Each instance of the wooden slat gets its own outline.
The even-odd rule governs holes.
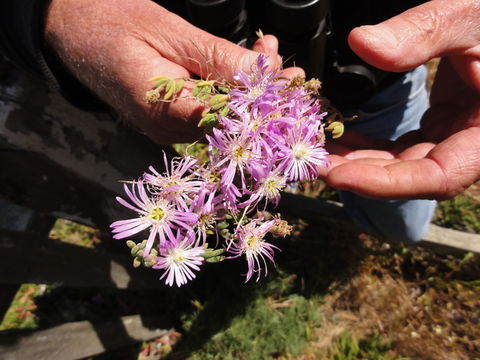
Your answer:
[[[480,235],[463,232],[451,229],[444,228],[433,224],[430,224],[429,230],[420,244],[421,246],[424,243],[433,245],[437,247],[446,247],[459,250],[472,252],[480,254]]]
[[[107,253],[65,243],[37,235],[0,230],[0,283],[7,284],[35,283],[56,284],[75,287],[91,287],[129,289],[159,289],[163,286],[158,279],[158,273],[147,269],[136,269],[132,267],[132,261],[130,257]]]
[[[348,223],[349,227],[355,230],[369,232],[358,225],[353,223],[343,208],[341,203],[310,198],[301,195],[287,194],[282,194],[282,198],[278,210],[287,214],[306,219],[313,219],[321,217],[332,218],[338,221]],[[465,251],[480,254],[480,235],[467,233],[430,224],[429,230],[422,240],[416,244],[422,246],[445,251]]]
[[[158,327],[161,322],[160,318],[149,318],[143,319],[138,315],[121,317],[116,321],[94,324],[88,321],[84,321],[68,323],[48,329],[25,334],[12,333],[0,336],[0,358],[4,360],[55,359],[70,360],[84,358],[136,342],[150,340],[168,334],[171,330],[162,329]]]

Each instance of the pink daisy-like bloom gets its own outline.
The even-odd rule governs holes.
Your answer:
[[[273,105],[281,100],[281,96],[277,92],[282,89],[288,82],[282,79],[279,79],[278,72],[272,71],[267,71],[268,66],[266,62],[268,58],[264,55],[259,55],[254,69],[251,74],[247,74],[241,71],[237,71],[234,78],[246,87],[243,89],[234,89],[229,92],[230,100],[229,105],[236,108],[240,112],[248,111],[250,107],[260,106],[262,104],[269,104]]]
[[[193,240],[189,235],[185,236],[179,231],[173,241],[165,244],[160,247],[160,256],[156,258],[157,262],[153,267],[155,269],[164,269],[165,271],[159,280],[166,278],[165,281],[166,285],[173,286],[174,282],[179,287],[185,284],[196,277],[193,271],[200,271],[199,266],[204,262],[203,254],[206,249],[202,246],[193,246]]]
[[[281,160],[278,166],[290,181],[311,180],[317,177],[319,172],[320,167],[326,168],[329,164],[328,153],[324,148],[322,142],[317,142],[316,139],[320,123],[312,124],[307,127],[299,127],[291,130],[285,140],[285,144],[281,144],[280,148],[283,155]]]
[[[184,209],[188,208],[187,203],[191,202],[194,195],[198,193],[204,182],[192,173],[198,162],[195,158],[188,156],[181,158],[175,158],[171,160],[170,165],[164,152],[164,160],[166,172],[161,174],[152,166],[148,167],[151,173],[146,173],[142,176],[144,181],[149,187],[151,192],[155,194],[161,194],[162,197],[177,203]]]
[[[250,280],[254,273],[257,273],[257,277],[256,281],[258,281],[263,270],[266,277],[268,272],[267,267],[266,258],[274,264],[274,250],[280,250],[279,248],[263,240],[265,236],[275,223],[275,220],[270,220],[258,225],[258,220],[253,220],[245,225],[238,228],[235,234],[237,239],[232,245],[229,251],[233,254],[232,258],[238,257],[245,254],[247,261],[248,269],[245,282]]]
[[[160,197],[153,197],[148,195],[142,182],[137,182],[132,185],[132,192],[126,184],[124,187],[126,193],[132,204],[119,197],[116,198],[120,204],[138,213],[139,217],[132,219],[116,221],[110,225],[114,234],[113,238],[117,239],[121,239],[129,237],[142,231],[149,228],[150,232],[144,252],[143,256],[148,256],[158,234],[160,245],[164,243],[169,239],[175,238],[171,229],[182,228],[192,232],[192,225],[198,221],[198,217],[195,213],[177,210],[172,203],[167,200]]]
[[[213,129],[213,136],[206,136],[211,148],[215,147],[218,151],[215,156],[211,156],[212,164],[221,174],[221,184],[226,187],[229,187],[232,183],[238,170],[241,176],[242,187],[245,187],[245,183],[244,168],[248,162],[252,159],[251,142],[251,137],[249,137],[246,129],[240,134],[225,133],[217,129]]]

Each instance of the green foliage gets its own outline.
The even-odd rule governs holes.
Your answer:
[[[48,288],[46,285],[28,284],[22,284],[20,287],[9,309],[5,315],[0,325],[0,331],[11,329],[31,329],[37,327],[37,319],[34,313],[36,306],[34,302],[35,297],[45,293]]]
[[[435,223],[441,226],[458,230],[480,233],[480,204],[476,202],[464,195],[460,195],[452,199],[445,201],[439,203],[437,209]]]
[[[229,359],[269,359],[280,356],[291,357],[300,353],[310,336],[312,327],[317,326],[319,322],[317,312],[318,302],[314,299],[308,300],[301,296],[292,295],[286,298],[277,300],[270,298],[259,297],[249,304],[244,314],[239,315],[232,319],[230,326],[214,335],[202,349],[197,351],[191,355],[190,359],[200,360]]]
[[[49,236],[54,239],[57,239],[63,242],[69,243],[75,245],[91,248],[93,248],[101,242],[100,237],[100,231],[68,220],[62,219],[57,219],[54,226],[51,231]]]
[[[343,332],[337,341],[332,347],[332,351],[329,360],[384,360],[393,360],[397,357],[388,354],[390,348],[388,345],[382,344],[378,335],[363,339],[359,341],[351,337],[347,332]]]
[[[196,157],[201,161],[199,162],[204,162],[208,160],[208,147],[206,144],[198,143],[190,144],[184,143],[180,143],[182,144],[173,144],[172,146],[177,153],[183,156],[184,155],[190,155]]]

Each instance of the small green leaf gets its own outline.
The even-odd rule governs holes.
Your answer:
[[[177,94],[183,89],[185,82],[182,78],[181,80],[177,80],[175,84],[175,88],[174,90],[175,94]]]
[[[162,97],[166,100],[170,99],[173,95],[175,90],[175,84],[173,80],[169,79],[170,80],[166,83],[165,90],[165,95]]]
[[[198,126],[199,127],[201,127],[212,128],[218,125],[218,119],[215,114],[209,113],[208,113],[199,121]]]

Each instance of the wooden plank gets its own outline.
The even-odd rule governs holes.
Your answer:
[[[148,318],[144,319],[139,315],[124,316],[115,321],[96,324],[86,321],[68,323],[48,329],[25,334],[12,333],[0,336],[0,358],[4,360],[56,359],[70,360],[83,358],[98,354],[136,342],[150,340],[167,334],[172,331],[158,327],[162,320],[158,318]]]
[[[475,253],[480,254],[480,235],[476,234],[468,233],[446,228],[441,227],[434,224],[430,224],[429,231],[424,237],[420,245],[424,243],[430,244],[439,247],[446,247],[459,250],[472,252]]]
[[[114,195],[123,194],[122,185],[118,180],[131,180],[140,176],[152,164],[161,172],[163,165],[162,150],[170,157],[176,154],[172,148],[155,144],[123,121],[118,121],[109,113],[85,112],[70,104],[58,93],[47,89],[45,85],[11,68],[7,73],[13,80],[0,85],[0,163],[5,171],[0,171],[0,196],[10,201],[41,213],[49,214],[99,228],[105,232],[112,221],[122,218],[123,208],[116,203]]]
[[[158,273],[147,269],[136,269],[132,267],[132,261],[130,257],[102,252],[97,250],[64,243],[38,235],[0,230],[0,283],[7,284],[35,283],[56,284],[75,287],[90,287],[132,289],[159,289],[163,286],[158,279]]]
[[[282,199],[277,210],[293,216],[308,219],[331,218],[337,221],[346,223],[355,231],[360,231],[369,232],[360,226],[353,223],[343,208],[341,203],[310,198],[300,195],[286,193],[282,195]],[[480,253],[480,235],[467,233],[430,224],[429,230],[422,240],[415,245],[425,246],[437,250],[459,252],[457,251]]]

